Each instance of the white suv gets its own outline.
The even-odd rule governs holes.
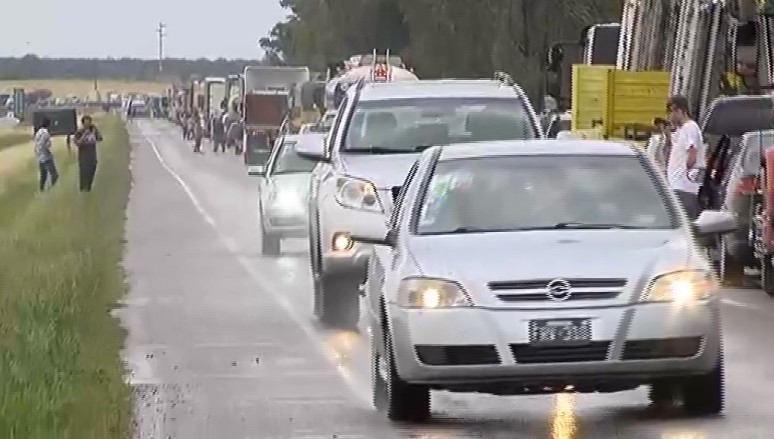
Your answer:
[[[358,323],[360,286],[364,281],[370,247],[352,240],[349,232],[355,224],[360,228],[365,224],[383,225],[392,207],[392,192],[401,185],[410,168],[422,151],[432,146],[485,141],[543,138],[543,134],[533,108],[521,88],[492,80],[427,80],[423,81],[380,83],[360,83],[349,90],[339,109],[332,128],[324,144],[299,146],[297,153],[319,161],[310,181],[309,216],[309,239],[311,266],[314,282],[314,315],[325,324],[351,328]]]

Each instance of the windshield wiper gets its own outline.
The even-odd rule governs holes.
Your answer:
[[[397,147],[371,146],[367,148],[362,148],[348,149],[344,150],[349,153],[383,153],[387,154],[391,153],[400,154],[411,154],[424,151],[434,145],[420,145],[422,146],[404,147],[399,148]]]
[[[561,222],[563,223],[558,223],[552,226],[545,227],[544,229],[637,229],[642,228],[636,226],[612,223],[593,223],[571,222]]]
[[[424,235],[459,234],[480,233],[512,232],[525,231],[554,230],[573,229],[641,229],[641,227],[619,224],[588,223],[572,222],[563,222],[552,225],[546,226],[523,227],[505,228],[480,228],[463,226],[455,229],[434,232],[422,233]]]

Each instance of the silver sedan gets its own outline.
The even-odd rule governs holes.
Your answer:
[[[369,224],[352,230],[352,240],[375,244],[364,286],[372,353],[374,403],[394,420],[424,420],[430,415],[430,389],[509,395],[568,392],[615,392],[651,385],[651,400],[660,404],[679,400],[687,411],[704,414],[721,412],[723,405],[723,364],[717,279],[697,242],[697,236],[728,233],[736,228],[734,217],[725,212],[706,211],[692,224],[651,161],[629,146],[603,141],[550,141],[536,140],[436,147],[422,153],[399,193],[390,223],[383,228]]]
[[[277,140],[265,166],[253,166],[247,169],[250,175],[261,177],[259,181],[259,203],[262,237],[262,254],[276,257],[281,251],[281,242],[283,238],[305,237],[308,229],[307,218],[307,205],[309,177],[317,162],[306,159],[296,154],[296,148],[299,144],[323,142],[324,135],[317,133],[309,133],[298,135],[286,135]]]

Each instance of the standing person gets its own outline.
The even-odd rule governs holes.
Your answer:
[[[697,123],[690,118],[688,98],[680,95],[671,97],[668,103],[669,120],[674,129],[673,133],[668,126],[662,126],[661,130],[665,140],[665,148],[668,153],[667,174],[668,182],[684,207],[686,212],[691,220],[696,219],[701,211],[698,194],[700,189],[705,165],[705,147],[701,130]]]
[[[53,187],[56,183],[59,176],[51,149],[52,144],[49,130],[51,122],[49,118],[44,118],[34,137],[34,151],[39,167],[40,176],[39,185],[40,191],[44,191],[47,183],[50,177],[50,185]]]
[[[218,149],[225,153],[226,147],[225,137],[226,133],[224,124],[222,111],[215,115],[212,119],[211,124],[212,140],[214,148],[214,152],[218,153]]]
[[[92,187],[93,182],[97,166],[97,143],[102,141],[103,139],[98,129],[93,123],[91,116],[87,115],[82,117],[82,128],[75,133],[75,143],[78,147],[78,153],[80,189],[81,192],[90,192]]]
[[[201,146],[204,133],[203,132],[203,122],[202,118],[199,113],[195,113],[193,119],[193,127],[192,127],[194,139],[194,152],[201,153]]]

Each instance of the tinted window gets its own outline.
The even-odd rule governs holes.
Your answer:
[[[514,98],[415,98],[359,102],[350,122],[344,149],[349,152],[414,152],[430,146],[469,142],[536,138],[538,134],[523,100]]]
[[[736,137],[741,136],[747,132],[774,129],[774,111],[771,98],[763,98],[756,97],[748,99],[731,99],[716,101],[703,124],[705,134],[716,135],[724,135]]]
[[[591,41],[592,47],[592,64],[599,65],[615,65],[617,62],[617,55],[619,42],[620,26],[595,26],[593,40]]]
[[[417,234],[439,234],[459,232],[500,231],[540,228],[561,228],[560,224],[567,223],[566,228],[602,228],[615,227],[643,229],[675,228],[677,223],[664,201],[663,190],[638,158],[629,156],[522,156],[481,158],[444,161],[437,164],[415,222]]]
[[[317,163],[316,161],[306,159],[296,154],[295,149],[297,142],[293,141],[286,141],[281,146],[281,148],[275,160],[272,173],[275,174],[289,173],[310,172],[313,170]]]

